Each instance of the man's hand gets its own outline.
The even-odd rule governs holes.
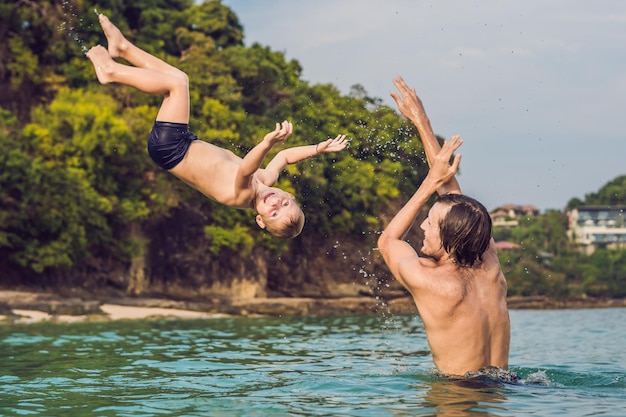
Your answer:
[[[347,140],[345,139],[346,135],[338,135],[336,138],[327,140],[319,143],[316,146],[316,154],[322,153],[337,152],[343,150],[347,144]]]
[[[276,144],[284,141],[292,134],[293,130],[292,122],[284,121],[283,120],[282,125],[276,122],[276,126],[275,130],[265,135],[263,140],[269,142],[272,146]]]
[[[396,103],[400,112],[411,121],[416,122],[420,119],[427,117],[422,103],[416,93],[415,89],[408,87],[402,77],[399,77],[392,81],[401,94],[401,98],[397,93],[393,92],[390,94]]]
[[[434,157],[432,165],[428,174],[435,182],[439,182],[440,184],[444,184],[453,177],[454,177],[458,170],[461,159],[461,154],[457,154],[450,164],[450,160],[454,152],[460,147],[463,142],[459,137],[459,135],[455,135],[450,140],[446,141],[438,154]]]

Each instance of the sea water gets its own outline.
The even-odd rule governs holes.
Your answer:
[[[626,309],[584,309],[547,311],[511,310],[512,332],[510,366],[523,379],[516,384],[494,382],[477,386],[465,386],[436,377],[420,317],[383,315],[328,317],[239,318],[58,324],[48,323],[0,326],[0,416],[423,416],[626,416]]]

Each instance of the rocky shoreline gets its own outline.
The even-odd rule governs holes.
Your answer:
[[[279,317],[284,316],[372,314],[382,313],[391,314],[408,314],[417,312],[410,297],[400,297],[385,301],[378,298],[365,296],[330,298],[259,298],[240,300],[215,299],[207,300],[175,300],[163,297],[131,297],[122,295],[94,297],[78,296],[64,296],[49,292],[11,291],[0,291],[0,324],[19,324],[45,321],[61,323],[66,322],[147,319],[164,319],[168,318],[191,319],[245,316],[268,316]],[[533,297],[512,297],[508,299],[509,309],[552,309],[626,307],[626,299],[584,299],[554,300],[540,296]]]

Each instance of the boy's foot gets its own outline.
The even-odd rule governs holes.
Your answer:
[[[112,81],[113,66],[116,64],[111,57],[106,49],[102,45],[98,45],[91,48],[86,55],[91,61],[94,67],[98,80],[102,84],[106,84]]]
[[[121,56],[128,46],[128,42],[119,29],[109,20],[107,16],[100,14],[99,17],[99,21],[107,39],[108,47],[108,52],[111,58],[115,58]]]

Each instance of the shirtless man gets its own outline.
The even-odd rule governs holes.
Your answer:
[[[462,155],[452,156],[462,143],[458,135],[453,137],[440,148],[422,104],[415,92],[400,77],[393,82],[402,95],[391,94],[402,114],[413,122],[420,134],[430,168],[429,173],[413,196],[391,221],[379,237],[378,246],[388,267],[394,276],[411,294],[424,324],[434,363],[440,372],[449,377],[469,376],[480,370],[507,370],[510,338],[510,324],[506,300],[507,286],[499,261],[491,234],[491,219],[485,207],[475,200],[462,194],[455,177]],[[435,192],[440,194],[421,226],[425,233],[420,255],[403,239],[420,211]]]
[[[98,45],[88,51],[87,56],[92,62],[98,79],[101,84],[113,82],[129,85],[146,93],[164,95],[163,101],[148,139],[148,151],[155,163],[205,195],[223,204],[237,208],[252,208],[256,210],[256,223],[277,237],[285,239],[296,237],[304,226],[304,215],[293,195],[273,186],[277,181],[279,174],[286,166],[322,153],[341,151],[347,146],[344,134],[317,144],[286,149],[279,152],[267,165],[265,169],[260,168],[265,157],[273,146],[284,141],[292,134],[293,126],[288,120],[276,125],[275,130],[269,133],[242,159],[230,151],[200,140],[188,130],[190,108],[189,101],[188,78],[185,73],[137,47],[125,38],[119,29],[105,16],[100,13],[99,20],[107,39],[108,48]],[[133,65],[128,66],[113,60],[119,56]]]

